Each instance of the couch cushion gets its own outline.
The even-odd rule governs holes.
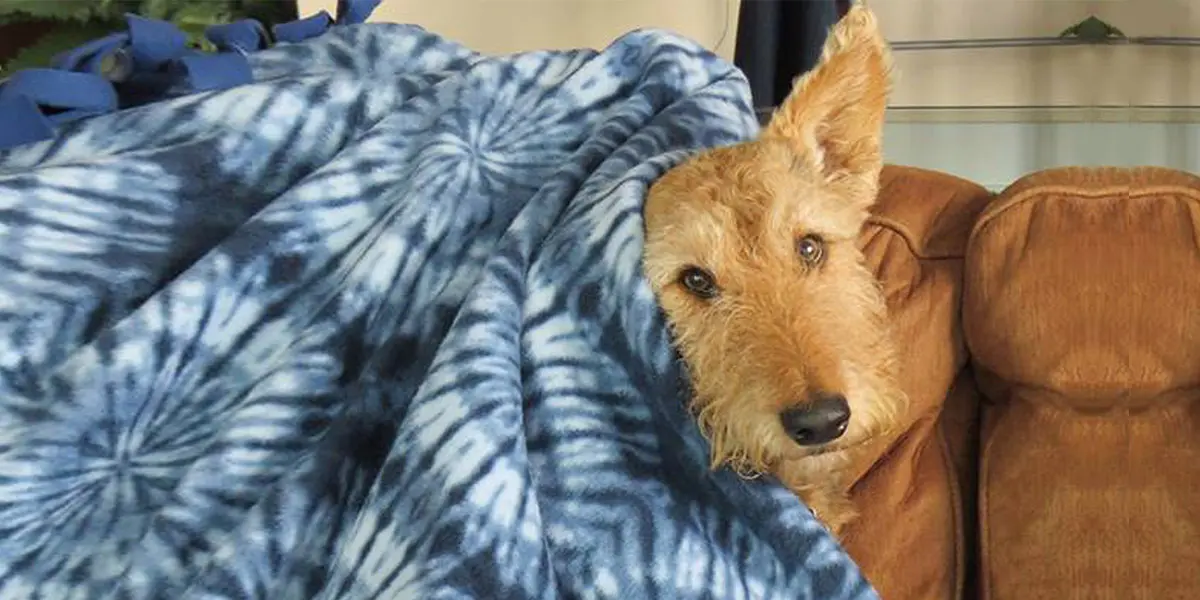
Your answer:
[[[952,598],[959,583],[959,542],[956,478],[938,435],[937,422],[944,400],[966,357],[959,322],[960,288],[963,252],[973,222],[991,195],[982,187],[955,177],[922,169],[888,166],[882,174],[880,197],[861,239],[864,252],[883,285],[902,358],[901,383],[912,402],[895,438],[881,441],[869,462],[860,466],[863,474],[852,492],[862,514],[843,536],[846,548],[885,599],[935,600]]]
[[[985,402],[980,480],[981,586],[986,599],[1195,598],[1200,560],[1200,247],[1200,178],[1164,169],[1071,169],[1040,172],[1015,183],[983,212],[967,250],[963,311],[964,331]]]

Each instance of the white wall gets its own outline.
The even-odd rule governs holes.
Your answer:
[[[888,162],[934,169],[957,175],[998,191],[1021,176],[1040,169],[1070,165],[1160,166],[1200,173],[1200,123],[892,123],[885,125],[885,155]]]
[[[896,79],[892,100],[895,106],[1165,106],[1200,105],[1200,74],[1194,66],[1200,61],[1200,48],[1176,46],[1109,45],[1093,46],[900,51],[895,53]],[[1098,16],[1131,37],[1200,36],[1200,0],[869,0],[885,35],[891,42],[960,39],[1055,37],[1063,30],[1089,16]]]
[[[646,27],[664,28],[694,40],[731,61],[735,45],[740,0],[383,0],[372,14],[370,21],[413,23],[484,53],[495,54],[541,49],[602,48],[621,35],[631,30]],[[332,15],[336,13],[336,0],[298,0],[300,16],[308,16],[324,9]]]
[[[1102,46],[903,51],[895,53],[897,76],[885,141],[885,153],[890,162],[931,168],[955,174],[998,190],[1031,171],[1073,165],[1154,165],[1200,172],[1200,109],[1200,89],[1200,47]],[[1092,14],[1134,37],[1200,36],[1200,0],[869,0],[889,41],[910,41],[1057,36],[1062,30]]]

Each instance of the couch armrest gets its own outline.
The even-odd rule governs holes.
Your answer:
[[[992,195],[976,184],[945,174],[914,168],[888,166],[882,174],[880,198],[862,235],[862,246],[883,287],[900,352],[902,385],[910,400],[910,410],[902,416],[897,437],[881,441],[868,462],[859,466],[861,475],[852,493],[862,515],[846,532],[843,543],[884,599],[939,600],[952,598],[961,581],[961,537],[956,473],[940,439],[938,421],[945,399],[967,358],[959,318],[963,256],[970,229]]]

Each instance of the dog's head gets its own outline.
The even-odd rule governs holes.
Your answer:
[[[890,342],[882,294],[856,242],[876,193],[882,163],[881,136],[889,84],[890,56],[871,12],[857,5],[831,30],[819,65],[802,77],[756,141],[704,152],[669,171],[652,186],[645,204],[645,272],[668,318],[695,389],[694,407],[713,446],[714,463],[730,462],[743,469],[766,471],[776,462],[833,451],[865,441],[889,426],[904,399],[894,380],[894,351]]]

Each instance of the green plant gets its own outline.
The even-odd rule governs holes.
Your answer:
[[[47,33],[0,64],[5,71],[34,66],[44,66],[54,54],[115,31],[124,30],[124,14],[130,13],[171,22],[187,34],[192,46],[212,50],[203,34],[207,27],[244,18],[256,18],[268,26],[296,18],[295,2],[287,0],[0,0],[0,30],[26,23],[52,24]]]

